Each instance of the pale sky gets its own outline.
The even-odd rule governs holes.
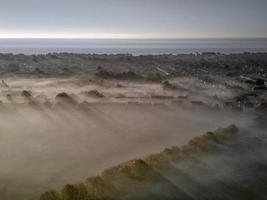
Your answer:
[[[103,38],[213,38],[236,37],[267,37],[267,0],[0,0],[0,38]]]

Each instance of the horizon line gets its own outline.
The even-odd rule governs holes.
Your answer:
[[[41,39],[52,39],[52,40],[56,39],[73,40],[71,39],[80,40],[176,40],[197,39],[195,40],[200,39],[267,39],[267,37],[261,37],[263,36],[255,37],[172,37],[145,37],[141,38],[135,37],[124,38],[124,37],[119,38],[115,38],[111,37],[102,38],[94,37],[96,38],[90,37],[1,37],[0,35],[0,39]]]

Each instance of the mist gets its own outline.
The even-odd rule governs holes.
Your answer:
[[[119,104],[111,103],[99,103],[104,100],[95,99],[89,104],[83,104],[84,100],[90,100],[81,94],[80,90],[75,90],[78,84],[62,79],[49,79],[33,83],[33,79],[8,79],[9,88],[2,91],[2,100],[7,102],[0,107],[0,155],[1,159],[0,172],[0,178],[4,184],[0,185],[1,199],[24,199],[21,197],[37,196],[41,193],[52,188],[57,188],[68,182],[75,182],[98,173],[108,167],[133,158],[142,157],[159,151],[169,146],[186,144],[192,138],[206,131],[211,130],[234,123],[241,127],[245,127],[252,122],[252,117],[247,115],[228,111],[218,112],[214,110],[202,109],[195,110],[172,105],[157,104],[153,105],[147,104],[139,105],[123,103]],[[77,105],[59,103],[55,99],[56,93],[65,91],[72,95],[81,102]],[[36,102],[44,99],[53,102],[53,106],[35,106],[30,104],[29,99],[19,93],[27,88],[33,94],[31,98]],[[16,104],[5,99],[5,94],[11,94]],[[153,89],[155,85],[148,84],[144,90]],[[105,91],[104,86],[97,86],[101,91]],[[107,90],[111,93],[117,90]]]

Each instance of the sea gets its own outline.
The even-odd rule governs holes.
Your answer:
[[[181,54],[209,52],[218,52],[226,54],[249,52],[267,52],[267,38],[237,38],[233,39],[0,39],[0,53],[27,54],[36,54],[59,53],[77,53],[100,54],[121,54],[144,55],[167,54]]]

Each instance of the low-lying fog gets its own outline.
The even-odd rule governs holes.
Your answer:
[[[48,108],[38,108],[25,105],[2,104],[0,109],[0,187],[1,199],[25,199],[32,195],[37,195],[47,190],[59,187],[67,183],[79,181],[96,174],[108,167],[133,158],[144,156],[161,151],[163,148],[187,143],[191,138],[207,131],[234,124],[242,128],[251,123],[252,116],[233,112],[197,109],[184,109],[177,106],[170,106],[161,105],[153,106],[149,105],[105,104],[96,104],[78,108],[72,106]],[[44,86],[41,91],[45,91]]]

